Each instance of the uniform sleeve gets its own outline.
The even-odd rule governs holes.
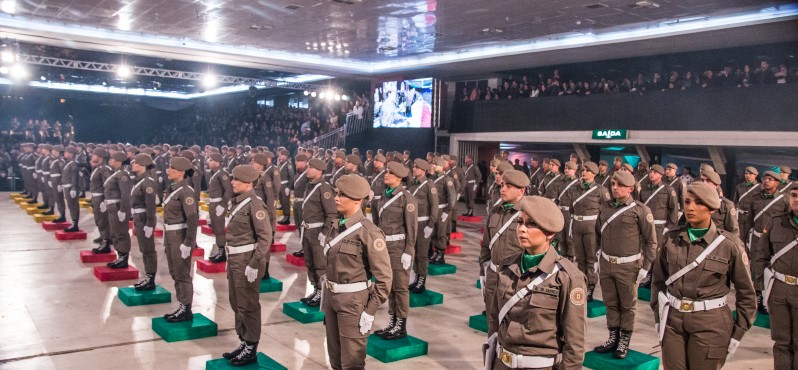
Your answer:
[[[153,181],[149,181],[143,185],[143,189],[141,189],[144,193],[145,206],[147,219],[144,225],[150,227],[155,227],[157,222],[156,209],[156,195],[157,187]]]
[[[668,187],[668,196],[667,201],[668,213],[665,228],[672,230],[676,228],[678,224],[679,213],[679,209],[678,198],[674,189]],[[661,238],[661,235],[656,236]]]
[[[561,307],[562,311],[559,321],[559,326],[558,330],[563,342],[562,353],[562,361],[558,369],[582,369],[585,350],[584,346],[585,342],[586,326],[586,278],[582,273],[575,276],[560,273],[564,276],[560,293],[562,302]]]
[[[447,195],[450,217],[454,216],[457,197],[457,193],[453,182],[446,181]]]
[[[757,244],[751,248],[753,283],[757,290],[764,290],[764,270],[769,267],[773,252],[772,246],[770,239],[773,223],[771,218],[766,225],[762,237],[757,238]]]
[[[275,195],[279,195],[281,190],[282,190],[281,186],[281,179],[280,172],[276,170],[274,170],[272,176],[273,190]]]
[[[650,306],[654,312],[655,324],[660,321],[659,315],[658,296],[658,292],[667,292],[666,280],[670,277],[670,272],[668,271],[667,250],[667,244],[670,243],[670,233],[667,233],[665,242],[662,248],[658,252],[651,270],[652,275],[651,286],[651,295]]]
[[[751,199],[751,195],[750,195],[742,200],[739,208],[744,212],[740,226],[741,232],[741,239],[745,241],[748,240],[748,235],[753,224],[753,220],[754,216],[753,211],[753,202]]]
[[[365,237],[366,251],[366,255],[372,276],[375,278],[374,287],[370,290],[368,302],[365,307],[365,312],[370,315],[374,316],[379,306],[385,302],[390,294],[392,283],[392,272],[389,255],[384,237],[384,233],[374,226],[374,231],[362,233]]]
[[[653,216],[650,209],[644,205],[639,205],[643,208],[639,214],[638,221],[643,243],[642,249],[643,259],[644,257],[642,268],[649,272],[654,261],[654,260],[657,249],[657,240],[656,229],[653,220]]]
[[[124,170],[119,170],[123,172],[116,176],[115,180],[116,180],[119,187],[120,192],[121,200],[120,210],[129,213],[132,207],[131,198],[132,182],[128,175]]]
[[[479,184],[482,182],[482,175],[480,170],[476,167],[476,166],[472,169],[475,175],[476,183]]]
[[[749,271],[746,254],[745,247],[739,239],[735,238],[728,238],[734,244],[731,254],[730,268],[731,280],[735,290],[735,305],[737,314],[732,335],[733,338],[739,341],[752,325],[757,307],[755,289]]]
[[[436,189],[434,184],[427,183],[427,187],[428,186],[426,194],[428,199],[429,209],[429,219],[426,226],[429,227],[434,228],[435,225],[439,216],[439,198],[437,194],[437,190],[433,193],[432,189]]]
[[[258,269],[266,262],[268,262],[270,255],[270,247],[272,243],[272,237],[271,220],[269,220],[269,215],[264,206],[257,198],[253,198],[250,203],[250,218],[252,226],[253,234],[255,238],[256,247],[251,259],[248,263],[248,266],[254,269]]]
[[[293,181],[294,182],[296,174],[294,167],[290,164],[288,164],[287,167],[288,176],[287,180],[289,181],[288,183],[288,187],[292,189],[293,189],[294,185]]]
[[[233,196],[233,191],[231,181],[229,175],[223,172],[221,180],[219,180],[221,184],[223,191],[222,197],[223,201],[222,200],[222,205],[225,209],[229,209],[229,203]]]
[[[325,235],[328,235],[330,230],[333,228],[335,223],[338,216],[336,207],[332,188],[328,185],[323,185],[319,190],[321,193],[317,195],[321,198],[322,207],[324,212],[325,218],[324,225],[321,232]],[[327,197],[326,194],[331,194]]]
[[[737,218],[737,212],[735,207],[733,203],[729,202],[729,207],[728,211],[725,216],[723,228],[736,236],[740,236],[740,230]]]
[[[484,271],[481,267],[484,263],[490,261],[491,257],[491,251],[489,248],[489,244],[491,239],[490,230],[488,226],[493,215],[492,208],[491,212],[487,215],[485,224],[483,225],[484,231],[480,245],[480,253],[479,257],[478,262],[480,266],[480,276],[484,275]]]
[[[185,245],[193,248],[196,244],[196,237],[198,225],[198,218],[199,220],[197,200],[194,197],[194,193],[185,187],[181,192],[181,203],[186,220],[187,227],[186,234],[183,243]]]
[[[405,249],[404,253],[414,257],[415,253],[415,248],[418,231],[418,212],[417,201],[413,195],[405,190],[405,200],[406,204],[404,208],[404,219],[406,230]]]

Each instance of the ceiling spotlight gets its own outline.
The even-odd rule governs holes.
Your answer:
[[[46,81],[47,79],[46,77],[42,75],[41,77],[40,75],[40,80],[42,81]]]
[[[308,96],[310,94],[309,91],[305,90],[304,93],[305,96]]]
[[[336,47],[337,49],[341,49],[342,47],[342,45],[341,44],[337,44]]]
[[[13,78],[19,79],[23,79],[28,77],[28,72],[23,65],[18,63],[18,64],[13,65],[10,70],[10,72]]]
[[[346,95],[342,95],[341,98],[342,100],[346,101],[350,98]]]
[[[10,63],[15,61],[15,58],[14,54],[10,51],[3,51],[0,55],[0,60],[5,63]]]
[[[308,46],[310,45],[310,42],[308,42],[304,43]]]
[[[122,79],[125,79],[131,76],[132,72],[129,67],[128,67],[124,65],[121,65],[117,68],[116,72],[118,77]]]
[[[9,71],[8,67],[3,66],[1,67],[0,68],[0,74],[8,74],[9,72]]]
[[[320,46],[325,47],[326,45],[325,41],[324,43],[323,41],[320,45]]]
[[[310,96],[312,97],[316,97],[317,95],[317,93],[315,92],[311,92]]]
[[[345,54],[349,54],[349,50],[345,50],[344,52]]]
[[[102,86],[107,86],[107,82],[103,81],[102,84]]]
[[[341,96],[338,94],[337,93],[334,97],[335,100],[337,101],[341,100]]]
[[[323,99],[323,97],[324,99],[326,95],[325,92],[320,92],[319,94],[319,98]]]
[[[15,14],[16,12],[16,0],[2,0],[0,3],[0,11],[10,14]]]
[[[211,74],[206,74],[208,75],[205,75],[202,81],[204,87],[209,88],[211,88],[215,86],[217,82],[217,79],[215,75]]]

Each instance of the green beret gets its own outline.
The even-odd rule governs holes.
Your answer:
[[[745,172],[748,172],[756,176],[757,175],[759,174],[758,170],[754,167],[753,166],[749,166],[745,168]]]
[[[407,177],[409,173],[409,171],[407,167],[403,164],[399,162],[394,161],[389,163],[388,162],[387,168],[389,172],[401,178]]]
[[[414,166],[424,171],[429,171],[430,169],[430,165],[426,160],[419,158],[418,158],[414,160]]]
[[[709,208],[715,210],[719,209],[721,204],[720,198],[716,189],[705,183],[699,182],[692,182],[688,187],[687,191],[692,194],[696,197],[704,204]]]
[[[514,169],[503,172],[502,176],[504,184],[510,185],[520,189],[526,188],[530,183],[529,178],[522,172]]]
[[[316,158],[313,158],[308,161],[308,165],[311,167],[321,171],[325,171],[326,165],[324,161],[320,159]]]
[[[223,158],[221,154],[217,153],[214,152],[209,155],[208,159],[216,162],[220,162],[220,164],[223,160]]]
[[[661,165],[657,164],[650,166],[650,170],[658,173],[662,175],[666,174],[665,173],[665,170]]]
[[[250,165],[238,165],[233,169],[232,174],[233,178],[238,181],[245,183],[253,183],[257,181],[260,176],[259,171],[254,167]]]
[[[172,157],[170,160],[170,167],[176,170],[181,171],[186,171],[192,168],[192,165],[188,158],[184,157]]]
[[[617,171],[613,174],[612,179],[617,181],[618,184],[622,186],[633,187],[636,183],[634,176],[629,172]]]
[[[501,161],[496,167],[497,168],[497,172],[504,173],[514,169],[513,167],[510,163],[505,161]]]
[[[525,196],[518,206],[541,230],[550,233],[556,233],[562,231],[564,226],[564,219],[562,213],[556,204],[549,199],[539,196]]]
[[[341,176],[337,181],[336,184],[338,191],[348,198],[359,200],[367,198],[372,193],[368,182],[361,176],[353,174]]]
[[[701,175],[711,182],[716,185],[720,185],[721,183],[721,179],[719,174],[714,171],[706,171],[701,174]]]
[[[127,156],[124,152],[120,151],[116,151],[118,152],[113,153],[111,157],[113,159],[120,162],[125,162],[123,161],[127,160]]]
[[[351,154],[346,157],[346,162],[351,163],[358,166],[362,163],[360,158],[359,156],[354,154]]]
[[[599,172],[598,165],[595,163],[591,161],[584,163],[583,168],[594,174],[598,174]]]

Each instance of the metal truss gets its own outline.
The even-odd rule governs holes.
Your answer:
[[[124,66],[118,64],[84,61],[42,56],[23,54],[19,54],[19,61],[29,64],[71,69],[111,73],[115,73]],[[262,79],[222,75],[214,75],[218,84],[247,85],[268,88],[282,88],[298,90],[320,90],[325,89],[327,87],[313,84],[289,82],[278,80]],[[135,75],[197,81],[202,81],[206,75],[202,73],[146,67],[129,66],[130,74]]]

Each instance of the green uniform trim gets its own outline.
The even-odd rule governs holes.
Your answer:
[[[514,207],[514,204],[510,203],[503,203],[502,206],[504,209],[505,210],[512,209],[510,208]]]
[[[688,227],[687,229],[688,235],[692,243],[693,242],[694,242],[702,237],[708,232],[709,228],[702,228],[700,229]]]
[[[397,189],[395,188],[392,189],[386,188],[385,192],[385,196],[387,197],[391,197],[392,193]]]
[[[536,266],[540,263],[547,252],[544,252],[540,254],[530,255],[525,250],[519,263],[522,271],[527,271],[531,268]]]

